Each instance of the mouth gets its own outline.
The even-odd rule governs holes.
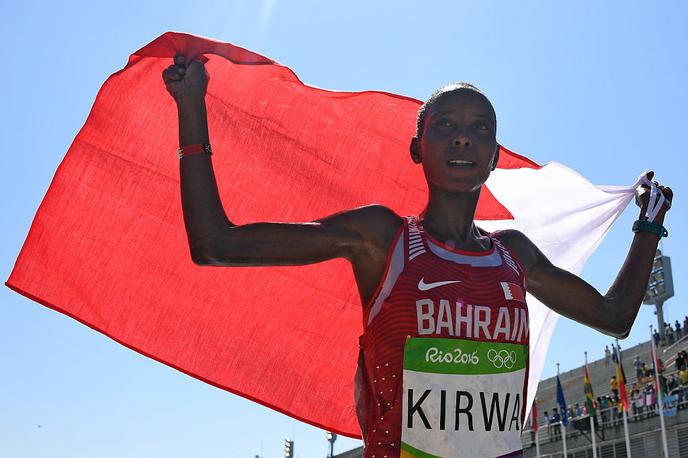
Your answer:
[[[452,159],[447,161],[447,165],[451,167],[462,168],[467,168],[476,166],[476,163],[474,161],[459,159]]]

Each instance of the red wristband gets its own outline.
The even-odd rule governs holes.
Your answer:
[[[212,153],[210,144],[204,143],[206,144],[194,144],[190,145],[182,146],[178,149],[178,155],[179,159],[180,159],[186,156],[202,154],[211,155]]]

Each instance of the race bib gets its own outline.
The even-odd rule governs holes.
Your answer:
[[[521,439],[521,413],[524,401],[523,394],[528,356],[528,346],[520,344],[434,338],[408,338],[404,348],[402,437],[401,458],[433,458],[518,456],[522,448]]]

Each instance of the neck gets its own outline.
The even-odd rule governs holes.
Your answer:
[[[489,248],[489,245],[476,227],[473,220],[480,193],[480,188],[470,192],[461,193],[448,191],[429,184],[429,197],[427,206],[422,215],[423,225],[435,238],[457,247],[471,250]]]

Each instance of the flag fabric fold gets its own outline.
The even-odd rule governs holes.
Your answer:
[[[7,285],[25,296],[68,315],[128,347],[204,381],[320,427],[352,437],[360,437],[354,408],[353,383],[362,324],[361,309],[350,267],[343,259],[302,267],[220,268],[194,266],[189,255],[179,197],[176,108],[162,83],[161,74],[176,53],[205,58],[210,77],[207,99],[213,158],[220,194],[230,219],[238,224],[259,221],[310,221],[344,209],[372,203],[384,204],[402,215],[418,214],[425,205],[426,189],[421,168],[409,159],[408,144],[414,133],[418,99],[378,91],[352,92],[329,91],[306,85],[290,69],[270,59],[231,44],[169,31],[133,54],[125,68],[110,76],[101,88],[87,120],[65,156],[36,215]],[[554,162],[541,166],[502,147],[498,165],[482,192],[475,219],[484,229],[516,228],[527,234],[554,263],[577,274],[633,195],[633,187],[610,189],[595,186],[576,173]],[[531,344],[528,406],[532,403],[557,315],[529,295]]]

